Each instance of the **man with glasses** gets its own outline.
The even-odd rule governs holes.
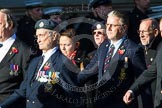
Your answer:
[[[97,22],[93,25],[92,30],[92,34],[94,38],[94,40],[97,46],[98,49],[102,43],[107,40],[106,30],[106,26],[102,23],[101,22]],[[95,93],[94,92],[94,91],[87,92],[89,91],[87,91],[86,93],[87,99],[92,98],[93,98]],[[97,81],[97,77],[93,77],[93,79],[91,79],[88,83],[87,81],[86,86],[88,86],[96,82]],[[92,59],[95,54],[97,50],[97,49],[93,51],[88,54],[89,59]],[[87,106],[87,108],[93,108],[93,104],[92,103],[88,103]]]
[[[128,21],[126,15],[121,12],[114,10],[108,14],[106,25],[106,30],[108,41],[103,42],[98,49],[96,54],[84,71],[79,74],[78,79],[81,82],[83,82],[93,78],[93,76],[98,75],[98,83],[97,81],[98,86],[96,92],[96,94],[94,104],[95,108],[100,108],[102,105],[102,108],[125,108],[129,107],[125,104],[124,105],[122,98],[125,92],[142,72],[146,67],[144,59],[144,54],[142,48],[128,39],[127,40]],[[130,108],[138,108],[137,105],[137,101],[135,101],[135,103],[129,105]]]
[[[147,87],[156,79],[156,86],[155,93],[154,104],[154,108],[162,108],[162,60],[161,62],[162,58],[162,43],[161,41],[158,45],[156,53],[156,56],[152,64],[149,66],[147,70],[145,70],[133,84],[125,94],[123,98],[124,102],[127,104],[128,104],[132,103],[134,98],[140,94],[144,92],[142,91]],[[162,20],[160,20],[160,30],[162,30],[162,22],[161,22]],[[146,31],[148,32],[144,34],[148,34],[151,33],[151,29],[150,31]]]
[[[139,34],[140,39],[142,47],[144,48],[145,53],[145,57],[147,68],[150,66],[154,59],[156,54],[156,51],[157,47],[161,40],[161,38],[159,34],[159,23],[154,19],[145,19],[141,21],[138,32]]]
[[[149,68],[152,63],[153,62],[156,55],[158,46],[161,41],[161,37],[159,33],[159,24],[155,19],[151,19],[147,18],[149,19],[145,19],[141,21],[138,32],[139,34],[140,39],[141,43],[140,43],[144,50],[145,54],[145,60],[147,68]],[[154,100],[155,92],[156,84],[156,80],[154,80],[151,85],[151,89],[152,95],[153,100]],[[149,104],[151,104],[150,102]]]
[[[107,39],[106,33],[106,29],[105,25],[99,22],[95,23],[93,27],[92,26],[93,32],[92,33],[94,37],[95,43],[97,44],[98,48],[106,38]]]
[[[106,26],[102,23],[101,22],[97,22],[93,25],[92,30],[92,34],[94,38],[94,40],[97,46],[98,49],[100,45],[106,40],[107,40],[106,30]],[[88,56],[90,58],[92,58],[96,52],[96,48],[95,50],[89,53]]]

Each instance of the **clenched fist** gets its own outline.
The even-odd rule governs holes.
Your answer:
[[[134,98],[134,95],[132,91],[130,90],[128,90],[125,94],[123,98],[123,101],[127,104],[131,103]]]

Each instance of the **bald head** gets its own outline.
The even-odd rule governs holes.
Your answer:
[[[154,19],[146,19],[142,20],[139,27],[139,32],[138,30],[140,38],[142,45],[146,45],[150,44],[151,41],[158,35],[159,31],[159,26],[158,22]]]

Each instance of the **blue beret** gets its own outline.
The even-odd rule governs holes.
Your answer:
[[[44,14],[47,15],[60,15],[63,11],[63,7],[48,7],[50,8],[45,8],[44,10]]]
[[[54,29],[58,24],[55,22],[49,19],[48,20],[46,19],[40,19],[42,20],[38,20],[35,25],[35,29],[39,29],[42,28],[50,30],[54,30]]]
[[[94,7],[92,8],[94,8],[98,6],[103,5],[110,4],[111,5],[112,4],[112,0],[90,0],[89,3],[90,8]]]
[[[26,0],[25,3],[26,8],[29,9],[36,8],[37,7],[41,7],[43,3],[41,2],[43,1],[33,0]]]

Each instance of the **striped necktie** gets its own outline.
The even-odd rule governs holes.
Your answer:
[[[106,72],[110,65],[110,62],[114,52],[115,46],[112,44],[110,47],[110,48],[107,54],[104,62],[105,62],[104,65],[104,72]]]

